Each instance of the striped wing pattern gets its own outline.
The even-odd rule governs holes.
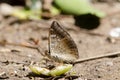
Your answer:
[[[63,62],[65,62],[70,63],[75,61],[78,57],[78,50],[76,45],[73,40],[70,36],[66,31],[66,30],[62,28],[60,24],[58,22],[54,21],[51,26],[50,30],[49,31],[49,56],[56,61]]]

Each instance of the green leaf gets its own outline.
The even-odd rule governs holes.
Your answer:
[[[54,0],[55,5],[62,10],[63,14],[64,13],[75,15],[91,14],[95,15],[101,18],[105,16],[105,13],[96,9],[95,9],[91,6],[87,0]]]

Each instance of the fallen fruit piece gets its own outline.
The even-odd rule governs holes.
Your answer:
[[[51,70],[48,70],[48,69],[35,66],[32,66],[32,65],[29,67],[33,73],[37,74],[38,75],[52,76],[59,76],[63,74],[64,74],[70,70],[72,70],[70,69],[74,66],[71,64],[64,64],[59,66],[58,66]]]
[[[41,75],[50,76],[49,72],[51,71],[49,70],[48,69],[35,66],[30,65],[32,66],[28,67],[30,68],[32,72],[38,75]]]
[[[63,64],[65,65],[61,65],[57,67],[56,67],[50,71],[51,76],[58,76],[64,74],[70,70],[72,70],[70,69],[74,66],[71,64]]]

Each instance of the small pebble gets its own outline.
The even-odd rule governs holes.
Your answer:
[[[105,65],[109,66],[113,66],[113,62],[111,61],[105,63],[107,64]]]
[[[117,28],[113,28],[110,32],[109,35],[112,37],[117,37],[115,38],[120,37],[120,27],[115,27]]]

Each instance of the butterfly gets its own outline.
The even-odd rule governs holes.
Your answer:
[[[33,73],[40,75],[41,74],[47,76],[59,76],[69,71],[73,66],[71,63],[75,63],[73,62],[76,61],[79,57],[78,51],[77,47],[75,43],[69,34],[63,27],[63,26],[58,23],[57,21],[53,21],[53,22],[49,30],[49,34],[48,47],[49,47],[48,54],[47,53],[48,58],[49,58],[55,61],[55,62],[62,63],[66,63],[61,65],[54,67],[56,68],[51,69],[40,67],[34,66],[30,66],[30,70],[31,69]]]
[[[69,33],[64,29],[62,25],[60,25],[57,21],[53,21],[53,22],[49,30],[49,39],[48,43],[49,47],[49,51],[47,52],[49,52],[49,56],[53,59],[60,62],[72,63],[79,58],[78,50],[76,45]]]

